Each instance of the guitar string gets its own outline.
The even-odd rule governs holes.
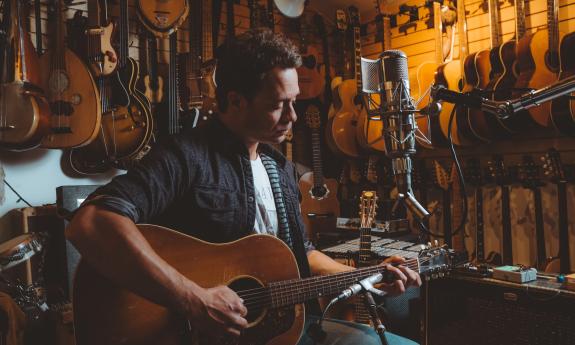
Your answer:
[[[243,290],[237,292],[240,297],[245,298],[252,298],[250,297],[261,295],[261,293],[267,293],[268,287],[260,287],[258,288]],[[350,276],[360,276],[364,273],[366,273],[378,267],[379,266],[372,266],[359,271],[350,272]],[[342,274],[336,274],[330,277],[324,277],[324,282],[329,283],[333,282],[335,280],[339,280]],[[288,291],[292,290],[292,287],[287,285],[274,290],[274,293],[280,294]],[[302,280],[302,285],[299,287],[308,287],[312,285],[317,282],[312,279],[308,280]],[[409,263],[405,266],[411,269],[417,269],[420,265],[416,261],[416,259],[412,259],[414,262]],[[420,262],[425,263],[431,259],[425,259]],[[384,270],[385,270],[385,266],[381,266]],[[319,276],[315,278],[319,278]]]
[[[273,303],[275,297],[276,302],[279,298],[280,307],[284,300],[288,304],[292,304],[293,300],[289,300],[294,296],[293,291],[296,289],[304,289],[303,295],[305,300],[313,298],[314,293],[313,295],[312,291],[307,292],[305,289],[318,282],[309,281],[311,282],[301,285],[292,284],[291,285],[289,281],[278,284],[284,284],[284,286],[279,288],[279,290],[284,290],[279,293],[276,291],[268,293],[265,290],[263,295],[252,297],[243,305],[253,310]],[[333,279],[326,279],[330,282],[329,286],[332,287],[331,283],[333,282]],[[287,291],[288,292],[292,292],[292,294],[288,295],[282,294]],[[311,294],[311,298],[305,298],[306,294]],[[370,268],[372,269],[376,267],[376,266]]]

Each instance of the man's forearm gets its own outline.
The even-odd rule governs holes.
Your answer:
[[[340,263],[334,260],[333,259],[317,250],[310,250],[307,255],[312,275],[324,275],[353,270],[355,268]]]

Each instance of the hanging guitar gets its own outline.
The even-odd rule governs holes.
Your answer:
[[[153,35],[145,31],[144,36],[139,39],[146,42],[145,57],[146,55],[146,69],[147,73],[142,80],[144,85],[143,92],[150,104],[154,106],[162,102],[164,95],[164,82],[163,77],[158,74],[158,46],[157,38]]]
[[[189,17],[189,30],[190,34],[189,53],[178,54],[178,65],[179,75],[184,77],[179,79],[179,98],[185,117],[192,120],[196,125],[200,125],[204,123],[213,115],[217,108],[215,98],[215,63],[212,50],[213,42],[211,29],[212,23],[212,0],[205,1],[193,1],[191,14]]]
[[[551,119],[555,129],[565,135],[575,137],[575,93],[569,94],[571,95],[558,98],[552,101],[552,106]],[[561,41],[559,53],[560,53],[560,63],[561,67],[559,76],[559,80],[562,80],[571,76],[575,75],[575,31],[564,36]]]
[[[84,39],[78,42],[80,51],[85,54],[91,71],[94,78],[111,75],[116,70],[118,63],[118,59],[116,51],[112,45],[112,41],[115,34],[115,22],[107,20],[107,2],[104,0],[103,5],[104,9],[103,11],[105,15],[101,16],[100,5],[100,0],[88,1],[88,25]],[[104,16],[104,22],[100,19]]]
[[[395,279],[385,266],[378,265],[336,274],[300,279],[297,262],[289,247],[282,241],[270,235],[252,235],[230,243],[212,244],[166,228],[154,225],[137,225],[156,253],[170,265],[200,286],[207,287],[227,285],[239,295],[248,309],[247,319],[248,325],[237,340],[207,338],[202,331],[176,314],[113,283],[95,270],[83,259],[78,266],[75,277],[73,297],[75,338],[78,345],[118,344],[120,338],[123,345],[149,344],[176,345],[198,333],[197,344],[209,345],[240,344],[296,344],[303,330],[305,318],[304,302],[323,296],[334,296],[359,280],[381,272],[386,283]],[[401,264],[424,276],[438,276],[438,272],[444,272],[459,264],[457,257],[444,248],[428,248],[420,252],[417,258],[409,259]]]
[[[311,31],[308,26],[307,19],[304,13],[298,20],[299,27],[298,32],[300,39],[300,52],[302,59],[302,65],[297,69],[298,77],[298,83],[300,91],[297,97],[298,100],[306,100],[316,98],[324,91],[325,81],[319,70],[319,52],[315,46],[310,44],[309,40],[311,35]]]
[[[43,137],[48,132],[50,111],[48,103],[39,85],[41,85],[38,58],[34,49],[28,32],[24,25],[23,21],[25,17],[22,1],[14,0],[6,0],[4,4],[4,13],[10,14],[3,17],[3,28],[0,39],[5,46],[0,52],[2,56],[2,65],[0,91],[0,147],[11,150],[25,150],[37,147]]]
[[[307,107],[305,115],[306,123],[312,133],[312,137],[313,171],[303,174],[299,181],[299,188],[302,195],[301,210],[305,226],[308,232],[309,237],[313,242],[317,242],[317,234],[327,231],[331,231],[335,230],[337,218],[340,213],[340,206],[337,198],[338,192],[338,185],[336,179],[325,179],[323,175],[323,166],[321,157],[320,136],[320,113],[317,106],[312,104]]]
[[[49,148],[68,148],[84,146],[92,142],[98,135],[101,122],[101,107],[99,99],[99,92],[88,68],[77,55],[67,47],[64,35],[64,24],[63,12],[65,8],[62,0],[57,0],[51,16],[55,13],[54,32],[55,44],[52,45],[53,49],[48,53],[43,55],[40,61],[40,67],[43,72],[42,85],[47,94],[51,109],[50,124],[50,132],[42,139],[42,147]]]
[[[102,120],[98,137],[90,145],[70,151],[70,164],[75,171],[81,174],[96,174],[104,172],[113,166],[121,169],[125,169],[134,164],[149,151],[149,143],[152,138],[154,126],[151,114],[151,107],[145,95],[134,87],[139,77],[139,63],[128,55],[129,51],[128,46],[129,36],[128,5],[127,0],[120,0],[119,36],[120,52],[118,69],[111,77],[99,76],[98,81],[102,111]]]
[[[176,31],[185,20],[188,14],[189,8],[188,0],[137,0],[136,3],[138,17],[144,26],[151,32],[158,37],[167,37]]]

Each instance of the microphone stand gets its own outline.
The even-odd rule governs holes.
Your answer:
[[[379,317],[377,310],[377,306],[371,292],[367,290],[363,292],[364,300],[365,305],[370,315],[371,321],[374,329],[378,335],[380,339],[382,345],[389,345],[385,336],[386,328]]]

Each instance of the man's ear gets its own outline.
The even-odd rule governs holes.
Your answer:
[[[227,97],[228,103],[228,107],[232,107],[235,110],[240,110],[244,108],[247,104],[247,101],[245,97],[241,94],[235,91],[229,91]]]

